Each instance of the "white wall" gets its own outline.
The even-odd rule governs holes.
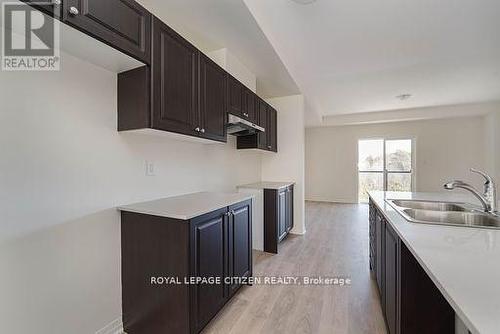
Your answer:
[[[0,333],[54,333],[93,333],[121,315],[120,258],[120,233],[119,216],[114,207],[123,204],[173,195],[206,190],[223,190],[234,191],[237,184],[261,181],[261,158],[258,152],[237,151],[232,136],[226,145],[206,145],[176,141],[162,137],[133,134],[121,134],[117,132],[116,75],[63,53],[62,71],[46,73],[17,73],[0,72],[0,222]],[[145,177],[145,160],[155,162],[157,176]]]
[[[488,170],[495,178],[500,187],[500,105],[497,112],[492,112],[485,117],[486,126],[485,137],[485,146],[490,154],[486,156]]]
[[[207,56],[211,58],[215,62],[229,73],[236,78],[248,88],[255,93],[257,84],[256,76],[242,63],[230,52],[225,48],[222,49],[216,50],[208,53]]]
[[[471,182],[479,187],[482,183],[480,178],[469,173],[468,168],[473,167],[481,169],[486,169],[486,156],[484,146],[485,119],[481,116],[476,117],[378,124],[315,128],[306,128],[306,199],[311,200],[353,203],[357,201],[357,143],[359,139],[377,137],[412,137],[416,139],[416,191],[442,191],[442,184],[451,179],[460,179]]]
[[[265,181],[292,181],[296,182],[294,190],[294,227],[291,233],[300,234],[304,234],[306,230],[304,215],[304,170],[305,166],[304,139],[304,99],[302,95],[295,95],[286,97],[274,98],[266,101],[277,110],[278,120],[278,154],[269,153],[262,156],[262,179]]]

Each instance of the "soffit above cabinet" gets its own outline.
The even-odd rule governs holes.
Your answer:
[[[242,0],[143,0],[138,0],[140,4],[144,6],[205,53],[220,49],[226,48],[253,73],[257,76],[257,91],[258,95],[265,98],[298,94],[300,90],[263,32]]]

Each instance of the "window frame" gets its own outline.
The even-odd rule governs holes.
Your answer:
[[[377,173],[383,175],[383,183],[384,191],[388,191],[388,174],[411,174],[411,186],[410,190],[411,192],[415,191],[416,187],[416,145],[417,137],[407,137],[372,137],[358,138],[357,143],[357,186],[358,202],[363,203],[359,197],[359,186],[360,174]],[[411,140],[411,169],[408,171],[391,171],[387,170],[387,166],[386,145],[387,141],[396,141],[399,140]],[[361,170],[359,167],[359,143],[362,141],[367,141],[370,140],[381,140],[383,143],[383,170],[375,171],[371,170]]]

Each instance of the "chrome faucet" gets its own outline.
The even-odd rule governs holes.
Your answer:
[[[476,197],[477,197],[482,204],[485,212],[492,213],[496,213],[496,186],[493,180],[489,175],[484,172],[471,168],[470,171],[477,174],[482,175],[485,179],[483,195],[471,185],[466,183],[462,181],[456,180],[445,184],[444,187],[447,190],[453,190],[457,188],[465,189],[469,191]]]

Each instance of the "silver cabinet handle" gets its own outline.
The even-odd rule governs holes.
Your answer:
[[[69,13],[74,16],[79,15],[79,11],[78,8],[77,8],[73,6],[69,8]]]
[[[203,127],[201,130],[201,133],[205,133],[205,129]]]
[[[200,132],[200,128],[198,127],[197,126],[194,130],[194,131],[199,132]]]

